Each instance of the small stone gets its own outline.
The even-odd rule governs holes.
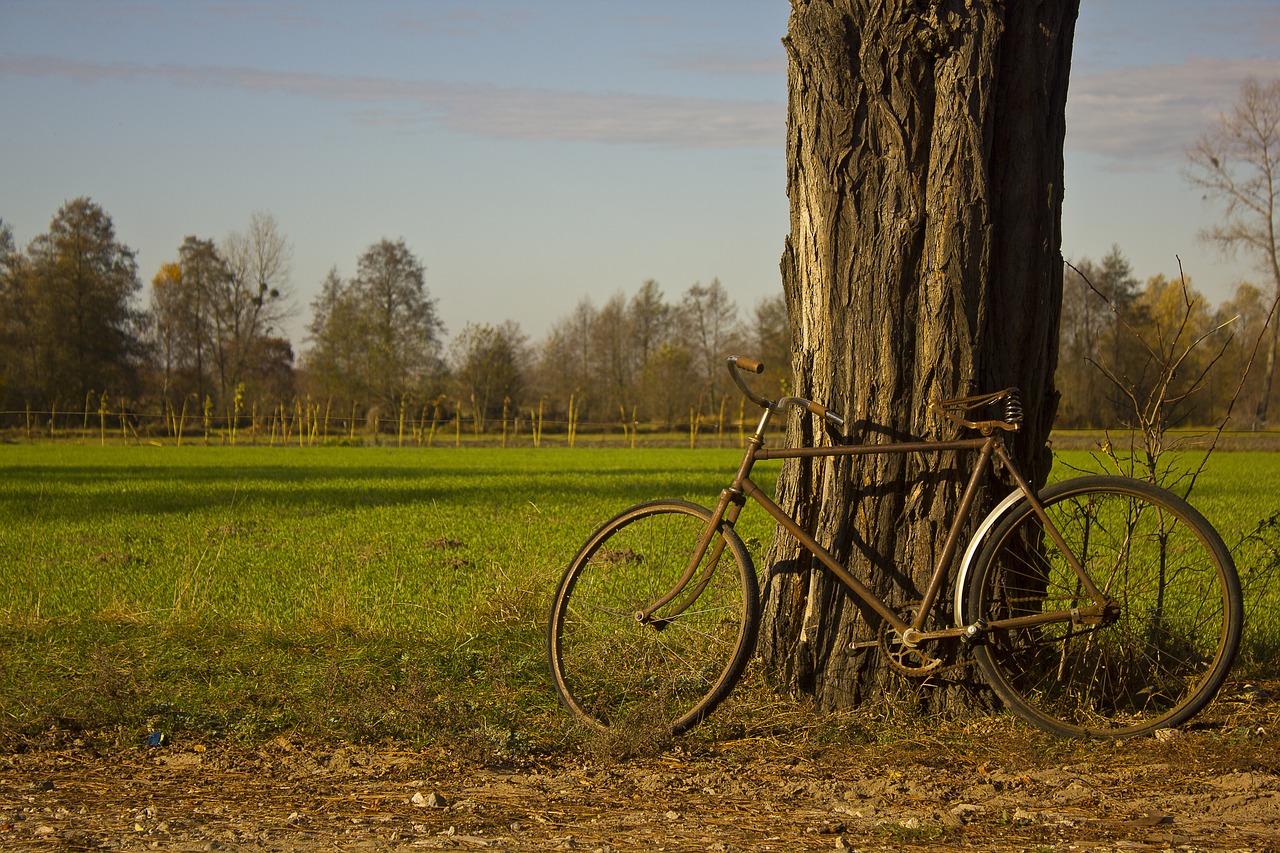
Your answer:
[[[444,796],[436,792],[425,795],[421,792],[417,792],[411,797],[410,802],[415,806],[420,807],[443,808],[448,806],[448,803]]]

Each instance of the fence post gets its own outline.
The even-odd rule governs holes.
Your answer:
[[[432,447],[435,433],[437,428],[440,410],[440,404],[443,398],[438,396],[433,402],[432,407],[432,417],[430,431],[427,437],[427,444],[428,448]]]
[[[105,421],[108,410],[108,394],[104,391],[99,399],[99,404],[98,413],[100,421],[100,445],[105,447]]]
[[[568,414],[567,437],[567,443],[570,448],[574,447],[576,440],[576,422],[577,412],[575,395],[571,394],[569,402]]]
[[[188,404],[189,396],[184,397],[182,410],[179,421],[177,425],[176,446],[180,447],[184,430]]]

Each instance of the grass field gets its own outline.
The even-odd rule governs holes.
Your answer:
[[[543,623],[549,596],[562,568],[588,533],[616,510],[651,497],[680,497],[711,504],[737,464],[736,450],[279,448],[46,445],[0,447],[0,738],[27,738],[45,730],[111,732],[121,742],[136,742],[151,729],[254,741],[288,730],[353,739],[474,739],[478,749],[525,749],[528,739],[566,738],[567,725],[544,674]],[[1256,613],[1274,610],[1275,528],[1249,538],[1261,520],[1280,512],[1280,454],[1234,453],[1217,455],[1192,498],[1237,550],[1246,585],[1253,570]],[[758,548],[772,533],[761,512],[748,510],[739,531]],[[1064,459],[1075,467],[1097,467],[1087,453],[1071,452]],[[770,486],[777,464],[758,468],[758,483]]]

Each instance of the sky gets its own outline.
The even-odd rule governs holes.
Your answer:
[[[270,212],[292,244],[291,299],[297,313],[286,332],[302,350],[312,300],[330,268],[349,278],[366,248],[383,238],[402,239],[425,266],[427,287],[450,334],[467,324],[517,321],[535,342],[585,297],[598,305],[653,278],[673,302],[692,284],[718,278],[743,311],[781,291],[779,261],[788,226],[783,140],[786,105],[786,0],[417,0],[413,2],[295,0],[0,0],[0,215],[21,246],[42,232],[65,201],[87,195],[112,217],[119,240],[135,250],[143,283],[176,256],[186,235],[215,239],[246,229],[254,212]],[[1062,254],[1069,259],[1099,258],[1118,245],[1140,278],[1182,271],[1215,304],[1255,274],[1247,261],[1227,258],[1196,237],[1220,212],[1184,179],[1185,150],[1236,98],[1245,77],[1280,78],[1280,0],[1081,0],[1068,99]]]

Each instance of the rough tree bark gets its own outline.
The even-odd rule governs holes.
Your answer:
[[[1022,388],[1027,419],[1013,449],[1026,474],[1042,483],[1050,464],[1046,441],[1058,399],[1053,384],[1062,284],[1060,244],[1065,99],[1078,0],[888,2],[872,0],[793,0],[786,46],[789,56],[788,181],[792,225],[781,263],[791,327],[795,393],[827,403],[854,422],[851,431],[875,441],[952,434],[927,408],[932,400],[1015,386]],[[778,501],[889,602],[906,607],[921,595],[964,483],[948,472],[953,454],[802,461],[783,468]],[[880,617],[859,605],[825,570],[815,569],[790,536],[780,533],[770,548],[760,651],[766,665],[784,689],[813,696],[820,707],[848,706],[879,695],[891,683],[874,646]],[[917,691],[925,711],[965,706],[969,691],[953,669],[936,690]],[[822,441],[815,418],[795,416],[788,428],[794,442]],[[940,618],[950,622],[948,601]]]

